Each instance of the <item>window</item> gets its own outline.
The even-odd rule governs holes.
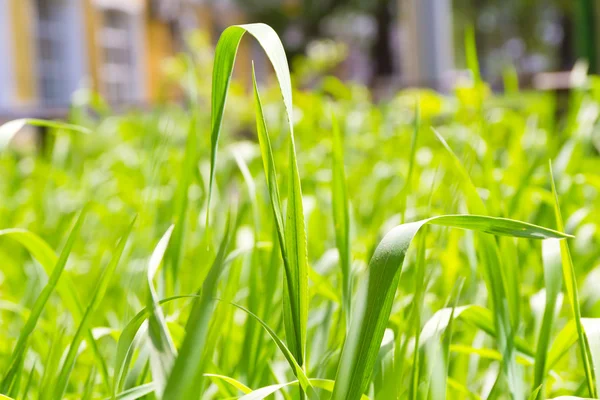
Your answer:
[[[105,9],[102,14],[103,18],[103,24],[100,33],[100,42],[102,62],[101,77],[104,94],[109,102],[116,104],[120,104],[125,103],[134,99],[135,83],[137,79],[135,69],[135,58],[132,16],[124,11],[113,9]]]
[[[65,105],[69,103],[69,92],[67,82],[66,47],[66,26],[63,20],[63,16],[67,5],[65,0],[36,0],[37,20],[38,73],[39,92],[42,103],[49,105]]]

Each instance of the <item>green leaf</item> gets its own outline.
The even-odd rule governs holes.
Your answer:
[[[94,316],[99,305],[107,291],[113,275],[117,267],[136,219],[135,217],[129,225],[117,245],[112,258],[107,266],[103,270],[89,304],[77,329],[61,368],[55,387],[55,398],[63,398],[65,392],[77,357],[80,345],[84,337],[84,333],[88,330],[91,320]]]
[[[557,310],[558,297],[562,287],[562,270],[560,254],[560,241],[555,239],[549,239],[542,242],[542,250],[544,270],[545,296],[545,306],[543,319],[538,338],[536,355],[535,359],[534,380],[533,387],[540,387],[537,398],[544,399],[544,384],[546,375],[550,341]]]
[[[55,129],[59,129],[87,134],[91,134],[91,131],[87,128],[80,126],[57,121],[52,121],[37,119],[25,118],[10,121],[0,125],[0,151],[7,147],[10,142],[23,127],[28,124],[35,126],[46,127]]]
[[[154,384],[152,383],[148,383],[142,385],[131,388],[120,393],[115,397],[111,398],[107,398],[104,400],[110,400],[114,399],[119,400],[133,400],[141,398],[155,391]]]
[[[164,400],[190,399],[199,398],[201,394],[201,386],[206,360],[206,354],[210,354],[211,349],[205,349],[205,345],[212,315],[214,311],[215,296],[230,240],[231,222],[229,216],[225,232],[214,261],[203,283],[200,298],[195,300],[186,325],[186,331],[184,339],[168,379],[162,398]]]
[[[288,203],[285,227],[283,233],[278,191],[274,190],[276,181],[274,166],[270,154],[266,159],[263,151],[263,161],[273,208],[285,267],[284,300],[284,317],[287,341],[292,352],[302,367],[305,361],[306,331],[308,315],[308,276],[306,242],[301,188],[296,156],[293,129],[291,80],[284,48],[275,31],[265,24],[249,24],[229,27],[222,34],[217,45],[213,70],[211,106],[211,168],[208,193],[207,222],[208,227],[210,204],[214,183],[218,141],[220,136],[226,99],[238,46],[243,36],[247,32],[254,36],[264,50],[274,69],[283,98],[289,129],[290,140],[289,149],[289,168]],[[271,146],[263,140],[267,135],[266,126],[254,78],[257,122],[262,151]]]
[[[153,284],[153,280],[165,254],[170,239],[174,229],[174,225],[171,225],[164,234],[156,246],[150,258],[148,268],[147,275],[148,293],[147,308],[151,310],[149,320],[148,333],[151,343],[150,362],[155,389],[158,393],[162,393],[165,387],[167,379],[177,355],[174,343],[171,337],[163,314],[158,304],[158,297]]]
[[[84,208],[79,214],[57,261],[46,285],[36,300],[26,323],[22,329],[10,359],[10,366],[2,381],[1,388],[1,392],[5,393],[9,391],[18,373],[19,368],[22,364],[25,353],[27,349],[29,339],[33,332],[48,300],[56,287],[64,269],[70,253],[83,223],[88,208]]]
[[[252,392],[252,389],[251,389],[242,383],[233,378],[227,376],[216,374],[207,374],[209,373],[203,375],[206,377],[208,377],[222,380],[228,383],[237,389],[245,394]]]
[[[424,220],[401,225],[388,232],[379,244],[370,262],[368,278],[363,280],[356,298],[350,330],[342,351],[336,378],[336,383],[332,399],[337,400],[347,400],[358,399],[367,388],[376,358],[390,314],[404,259],[412,240],[421,227],[426,224],[440,225],[466,229],[471,229],[493,234],[531,238],[562,238],[568,236],[559,232],[522,222],[499,218],[469,215],[451,215],[435,217]]]
[[[23,229],[14,228],[10,229],[0,230],[0,236],[6,236],[18,242],[27,249],[31,256],[39,262],[48,276],[52,274],[53,267],[56,265],[58,258],[50,246],[44,240],[34,233]],[[75,286],[72,282],[68,273],[65,273],[57,283],[56,290],[65,306],[71,314],[74,320],[78,323],[83,316],[83,307],[75,290]],[[91,347],[94,353],[94,358],[100,370],[106,388],[110,389],[110,381],[106,362],[99,350],[91,331],[89,328],[86,332],[86,340]]]
[[[581,314],[579,297],[574,266],[571,257],[569,247],[567,241],[560,241],[560,250],[562,265],[563,277],[568,298],[570,302],[578,338],[580,351],[588,389],[590,395],[596,399],[597,393],[594,383],[594,372],[592,369],[592,363],[590,351],[581,319]],[[564,226],[561,214],[559,202],[553,175],[551,162],[549,162],[549,166],[552,190],[554,201],[554,211],[558,230],[564,230]]]
[[[332,116],[333,150],[332,181],[331,192],[332,190],[332,202],[336,244],[339,256],[342,278],[342,308],[347,326],[349,325],[349,318],[351,306],[352,286],[351,256],[350,245],[350,229],[349,204],[344,166],[344,147],[338,121],[334,114]]]

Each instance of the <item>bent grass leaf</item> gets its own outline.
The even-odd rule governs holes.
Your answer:
[[[10,121],[0,125],[0,151],[7,147],[11,141],[24,126],[29,124],[33,126],[46,127],[55,129],[59,129],[87,134],[92,133],[89,129],[81,126],[62,122],[27,118],[23,118]]]
[[[230,240],[231,223],[231,216],[228,216],[225,232],[214,261],[203,283],[200,293],[200,298],[195,300],[186,325],[186,333],[180,350],[168,379],[162,398],[166,400],[170,399],[174,400],[183,398],[190,399],[198,398],[201,392],[202,381],[206,360],[204,355],[212,349],[205,349],[211,317],[214,311],[215,296]]]
[[[304,364],[306,340],[306,330],[308,314],[308,279],[305,230],[301,188],[296,155],[293,130],[291,81],[288,64],[283,46],[274,30],[265,24],[249,24],[229,27],[222,33],[216,48],[213,72],[211,104],[211,146],[210,173],[206,222],[208,227],[210,204],[214,183],[218,141],[220,136],[226,100],[239,43],[246,32],[254,36],[264,50],[274,69],[282,95],[288,123],[290,140],[289,149],[289,175],[287,219],[285,226],[285,232],[281,232],[283,221],[276,219],[280,243],[286,242],[281,246],[286,272],[285,279],[284,318],[288,343],[300,365]],[[276,195],[273,190],[275,179],[273,166],[270,162],[265,169],[272,203]],[[257,119],[260,140],[261,135],[260,128],[266,128],[254,79]],[[272,207],[278,209],[280,205],[276,202]],[[263,162],[268,162],[263,156]]]
[[[404,259],[412,240],[421,227],[427,224],[448,226],[457,228],[477,230],[491,234],[529,238],[563,238],[568,236],[553,230],[513,220],[471,215],[449,215],[429,218],[425,220],[400,225],[388,232],[377,247],[369,265],[369,276],[363,281],[356,298],[349,333],[343,348],[340,360],[332,400],[349,400],[358,399],[368,386],[373,368],[390,314]]]
[[[562,268],[560,254],[560,241],[553,239],[549,239],[542,242],[542,251],[544,271],[545,293],[545,306],[543,318],[537,342],[537,349],[535,359],[534,380],[533,387],[540,388],[536,398],[540,399],[544,398],[544,384],[546,375],[550,341],[557,309],[558,298],[562,287]]]
[[[336,116],[332,115],[333,150],[332,181],[332,202],[334,225],[336,244],[339,255],[342,279],[342,307],[346,323],[346,328],[348,327],[351,304],[352,285],[351,266],[349,205],[345,172],[344,165],[344,150],[342,136]]]

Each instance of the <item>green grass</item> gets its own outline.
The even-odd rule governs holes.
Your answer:
[[[507,67],[506,94],[493,94],[481,79],[472,31],[466,36],[467,62],[474,78],[448,95],[414,89],[400,92],[386,102],[374,103],[365,87],[310,72],[310,59],[296,69],[305,75],[291,76],[283,48],[275,32],[264,24],[228,27],[215,48],[212,76],[206,62],[207,46],[172,61],[172,79],[184,88],[191,110],[165,102],[150,112],[115,115],[97,100],[74,104],[68,123],[24,119],[0,126],[0,364],[2,398],[23,399],[362,399],[509,399],[596,398],[600,360],[600,248],[600,139],[597,128],[600,114],[600,79],[590,76],[570,94],[569,109],[559,111],[553,94],[520,91],[515,74]],[[233,74],[239,44],[243,38],[259,43],[274,73],[266,82],[258,82],[254,69],[240,64]],[[28,125],[48,127],[44,149],[23,143],[16,134]],[[310,74],[311,88],[299,86]]]

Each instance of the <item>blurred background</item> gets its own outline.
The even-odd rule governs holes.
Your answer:
[[[168,76],[177,65],[172,62],[175,55],[213,46],[223,29],[232,24],[262,21],[272,26],[282,38],[294,72],[309,62],[346,81],[353,81],[368,86],[376,98],[387,97],[403,87],[428,87],[447,92],[465,74],[464,33],[472,27],[475,33],[482,77],[496,90],[502,89],[502,76],[509,70],[517,73],[522,86],[545,90],[567,89],[569,85],[569,72],[577,60],[586,59],[590,73],[597,73],[600,63],[600,7],[595,0],[51,0],[0,0],[0,122],[22,116],[52,118],[65,116],[77,88],[87,88],[100,95],[110,105],[120,107],[145,107],[167,99],[178,98],[177,88],[170,86]],[[238,70],[249,68],[251,59],[255,61],[259,75],[269,75],[269,68],[256,42],[243,40]],[[239,76],[248,80],[248,73]]]

